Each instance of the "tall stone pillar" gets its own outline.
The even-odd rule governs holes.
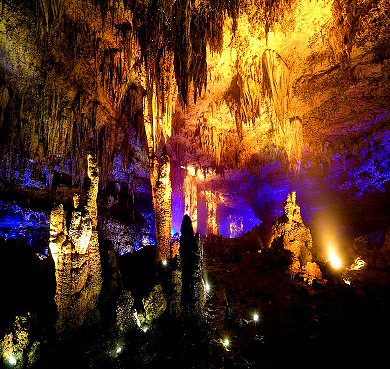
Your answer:
[[[190,216],[192,223],[194,232],[198,231],[197,230],[197,183],[194,168],[187,168],[187,172],[184,181],[184,191],[185,209],[184,213]]]
[[[207,229],[207,235],[214,235],[218,236],[219,234],[219,228],[217,220],[217,202],[216,195],[210,190],[206,190],[208,191],[205,191],[207,210],[207,221],[206,225]]]
[[[58,311],[57,331],[76,330],[89,318],[96,318],[98,314],[97,305],[102,283],[100,258],[97,228],[97,212],[98,172],[96,161],[92,155],[88,155],[88,176],[90,180],[90,184],[87,194],[87,200],[85,208],[79,205],[80,198],[78,194],[74,194],[73,209],[71,213],[69,229],[67,227],[62,203],[54,208],[51,213],[50,230],[50,241],[49,246],[55,264],[56,282],[56,292],[55,299]]]
[[[180,250],[180,256],[182,268],[182,281],[181,304],[182,316],[185,321],[197,324],[203,323],[205,319],[205,308],[206,294],[203,279],[203,248],[199,233],[194,234],[190,217],[188,215],[184,215],[181,227]]]
[[[170,249],[171,243],[171,199],[172,191],[170,177],[170,162],[165,146],[163,152],[159,160],[155,159],[154,167],[155,175],[151,178],[152,184],[153,201],[155,213],[156,233],[156,258],[157,262],[160,262],[171,257],[171,253]]]

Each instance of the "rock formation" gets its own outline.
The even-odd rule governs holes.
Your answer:
[[[78,194],[74,196],[74,208],[71,214],[69,229],[67,225],[63,205],[55,206],[51,212],[50,231],[50,249],[55,265],[57,285],[55,299],[58,311],[57,330],[61,331],[78,329],[88,318],[97,314],[97,303],[102,283],[100,258],[97,228],[97,208],[96,201],[99,181],[97,165],[95,159],[92,155],[88,155],[88,176],[90,180],[90,184],[87,194],[86,207],[80,207]]]
[[[151,177],[153,201],[155,214],[156,232],[156,259],[158,263],[171,257],[170,247],[171,239],[171,192],[172,194],[170,179],[170,164],[169,157],[165,147],[160,159],[160,160],[155,159],[151,165]]]
[[[181,306],[183,318],[186,321],[194,323],[202,323],[205,318],[204,311],[206,295],[203,279],[203,246],[198,233],[194,234],[190,217],[186,214],[183,218],[181,229],[180,248],[180,256],[182,267],[182,283]]]
[[[312,263],[312,255],[311,251],[312,245],[312,238],[309,228],[305,226],[302,220],[300,212],[300,208],[296,203],[296,192],[292,190],[292,195],[288,194],[287,199],[283,205],[283,215],[274,222],[271,229],[272,234],[270,246],[272,248],[283,248],[292,252],[293,256],[293,261],[289,268],[289,276],[294,277],[298,272],[302,271],[312,277],[310,279],[321,277],[321,273],[316,263]]]
[[[182,273],[180,259],[178,254],[176,254],[171,263],[171,284],[170,289],[169,308],[171,317],[176,318],[180,317],[181,311],[181,303],[182,281]]]
[[[143,298],[143,303],[145,314],[145,319],[147,323],[149,323],[155,320],[160,317],[162,313],[166,310],[167,306],[167,301],[163,291],[162,286],[158,283],[148,295]]]
[[[31,367],[35,362],[37,358],[36,356],[36,352],[39,345],[39,341],[31,342],[31,326],[32,318],[29,312],[26,316],[16,316],[15,319],[12,330],[4,336],[4,337],[0,342],[0,354],[4,360],[5,367],[12,367],[16,368]]]
[[[136,325],[136,320],[134,316],[133,307],[134,303],[134,299],[131,294],[131,292],[126,290],[122,290],[117,302],[117,307],[116,312],[117,314],[116,319],[116,323],[117,327],[120,332],[126,332],[130,329]]]

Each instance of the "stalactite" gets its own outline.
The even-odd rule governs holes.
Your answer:
[[[280,127],[284,132],[285,128],[285,123],[289,106],[289,101],[291,93],[290,74],[289,68],[281,58],[275,51],[268,49],[264,51],[262,59],[263,71],[263,91],[271,97],[274,104],[276,113],[278,117]]]

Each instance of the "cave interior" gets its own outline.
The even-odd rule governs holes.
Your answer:
[[[386,357],[390,304],[390,8],[389,0],[0,0],[0,274],[1,278],[0,353],[3,367],[30,368],[255,368],[285,365],[373,365]]]

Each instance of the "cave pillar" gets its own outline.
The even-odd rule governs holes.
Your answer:
[[[188,168],[186,176],[184,180],[184,191],[185,209],[184,213],[188,215],[191,219],[194,232],[198,231],[197,230],[197,185],[196,176],[192,173],[191,168]]]
[[[176,91],[171,85],[163,96],[159,94],[156,84],[150,80],[147,84],[147,93],[143,103],[145,131],[148,145],[148,149],[150,169],[150,176],[152,191],[152,197],[155,215],[156,233],[156,259],[157,263],[167,259],[171,258],[171,199],[172,191],[170,175],[170,159],[165,144],[171,134],[171,128],[173,109],[175,102],[174,96]]]
[[[50,223],[50,241],[49,246],[55,264],[56,284],[56,291],[55,300],[58,312],[58,319],[55,327],[59,332],[71,330],[76,330],[88,320],[95,319],[99,316],[97,305],[102,283],[100,258],[97,228],[97,206],[96,202],[99,180],[96,160],[93,155],[88,155],[88,174],[90,185],[87,194],[87,202],[85,207],[80,206],[80,198],[78,194],[74,195],[69,228],[67,228],[63,205],[61,204],[52,209]]]
[[[155,214],[156,234],[156,261],[159,262],[171,258],[171,200],[172,190],[170,176],[170,161],[166,149],[164,148],[160,159],[155,158],[151,164],[151,176],[152,188],[153,202]]]
[[[207,230],[207,235],[219,235],[219,228],[217,220],[217,201],[216,194],[211,191],[212,190],[206,190],[205,193],[207,209],[207,222],[206,226]]]

